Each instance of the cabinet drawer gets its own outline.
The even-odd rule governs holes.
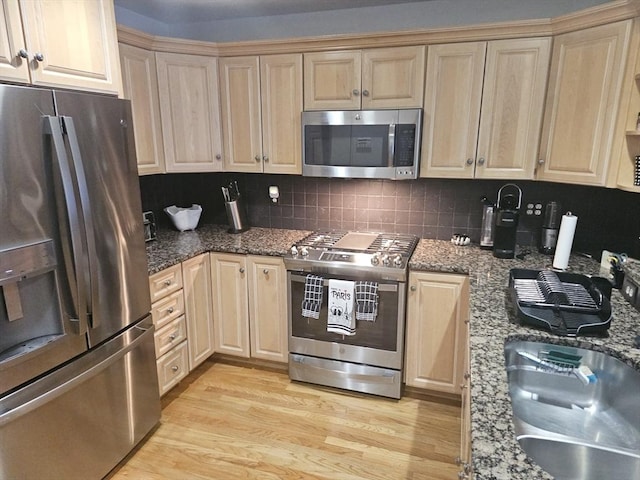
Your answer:
[[[151,298],[152,303],[157,301],[171,293],[183,288],[183,281],[180,263],[161,271],[151,276],[149,279]]]
[[[157,366],[160,396],[164,394],[180,382],[189,372],[188,361],[188,354],[187,341],[184,341],[157,360]]]
[[[159,358],[168,352],[183,341],[187,339],[187,334],[185,318],[183,315],[155,332],[154,336],[155,340],[155,346],[156,358]]]
[[[183,290],[181,288],[180,290],[159,301],[152,304],[151,311],[153,322],[157,330],[161,329],[171,321],[177,318],[185,313]]]

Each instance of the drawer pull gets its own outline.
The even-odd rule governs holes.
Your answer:
[[[175,364],[172,368],[171,366],[171,370],[174,372],[177,372],[179,369],[180,368],[176,365]]]
[[[167,309],[167,311],[170,315],[171,314],[174,312],[174,308],[172,307],[171,307]]]
[[[264,269],[263,272],[265,275],[268,275],[269,271],[268,269]]]
[[[169,339],[171,342],[175,340],[176,338],[176,334],[173,334],[169,336]]]
[[[165,286],[169,286],[173,283],[172,282],[169,278],[169,280],[167,280],[164,282]]]

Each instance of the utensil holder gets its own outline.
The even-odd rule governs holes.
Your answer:
[[[235,200],[229,201],[225,201],[225,206],[227,214],[229,226],[228,233],[240,233],[249,229],[249,225],[246,216],[246,211],[241,197],[239,197]]]

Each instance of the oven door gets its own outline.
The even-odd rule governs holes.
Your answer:
[[[329,279],[324,277],[323,302],[319,319],[314,319],[302,316],[301,307],[304,295],[306,275],[289,271],[288,275],[289,315],[289,351],[293,353],[400,370],[402,366],[403,352],[406,284],[402,282],[391,282],[379,281],[379,296],[378,313],[375,321],[357,321],[355,335],[350,336],[327,332],[327,304]],[[342,280],[362,280],[362,278],[341,277]]]

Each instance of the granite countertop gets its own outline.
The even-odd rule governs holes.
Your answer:
[[[173,230],[158,230],[157,239],[146,244],[149,275],[153,274],[205,252],[209,251],[231,253],[273,256],[284,256],[293,244],[305,237],[312,232],[301,230],[290,230],[253,227],[243,233],[233,234],[227,232],[228,227],[221,225],[203,225],[192,231],[180,232]]]
[[[507,298],[508,277],[510,268],[543,269],[551,266],[552,257],[543,255],[532,249],[523,249],[517,253],[526,253],[523,259],[497,259],[488,251],[475,246],[456,246],[447,241],[421,239],[409,263],[410,270],[465,274],[470,276],[470,333],[472,452],[475,479],[513,480],[552,479],[549,475],[529,460],[515,439],[503,352],[505,342],[511,340],[543,341],[603,351],[640,370],[640,350],[633,347],[634,337],[640,333],[640,313],[631,307],[616,289],[612,294],[613,319],[607,337],[559,337],[538,329],[519,325],[508,313]],[[309,231],[254,228],[240,234],[228,234],[226,226],[204,225],[192,232],[160,231],[156,240],[147,244],[150,275],[206,251],[277,256],[283,256],[293,244],[308,235]],[[599,263],[587,258],[571,255],[569,270],[576,273],[599,274]],[[631,264],[627,274],[638,275],[638,263]]]
[[[509,270],[513,268],[542,269],[550,266],[552,258],[533,251],[522,259],[503,260],[493,257],[492,252],[473,246],[454,246],[450,242],[422,239],[410,261],[410,269],[469,274],[471,280],[470,297],[471,408],[472,426],[472,456],[476,479],[516,480],[547,479],[553,478],[529,460],[515,439],[503,352],[505,341],[516,339],[550,342],[604,351],[640,370],[640,350],[633,348],[633,340],[640,332],[640,313],[631,307],[616,289],[612,295],[613,320],[606,338],[581,336],[574,338],[556,336],[541,330],[519,325],[511,318],[506,304]],[[593,260],[571,255],[569,270],[576,273],[599,274],[599,264]]]

